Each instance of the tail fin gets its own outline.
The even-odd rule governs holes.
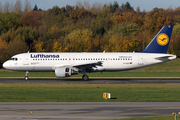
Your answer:
[[[140,52],[147,53],[167,53],[168,48],[172,32],[173,28],[173,25],[165,25],[154,38],[144,50]]]

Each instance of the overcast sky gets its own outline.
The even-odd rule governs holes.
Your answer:
[[[122,5],[123,2],[124,4],[128,1],[135,10],[139,6],[141,11],[145,10],[146,11],[150,11],[154,8],[156,7],[161,8],[168,9],[166,8],[172,7],[173,9],[179,7],[180,7],[180,0],[84,0],[87,1],[91,4],[91,5],[95,3],[100,3],[104,5],[104,4],[109,3],[114,3],[112,2],[117,1],[119,5]],[[52,8],[54,6],[65,7],[68,3],[68,5],[75,6],[78,1],[84,2],[85,1],[83,0],[29,0],[30,4],[31,2],[31,7],[33,8],[35,4],[40,8],[44,10],[46,10]],[[17,1],[15,0],[0,0],[3,5],[7,1],[15,3]],[[23,4],[25,0],[21,0],[21,1]]]

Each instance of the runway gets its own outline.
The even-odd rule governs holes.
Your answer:
[[[92,120],[113,119],[130,118],[148,117],[153,116],[158,116],[171,115],[173,111],[174,112],[176,113],[180,112],[180,102],[1,102],[0,105],[0,119],[17,120],[21,119],[26,120],[41,120],[46,119],[57,120],[61,119],[66,120],[74,119],[75,120],[79,120],[81,119]]]
[[[46,119],[53,120],[57,120],[61,119],[66,120],[72,120],[70,119],[79,120],[81,119],[92,120],[113,119],[130,118],[148,117],[153,116],[157,116],[172,115],[172,111],[176,113],[180,112],[180,102],[0,102],[0,119],[17,120],[41,120]],[[40,79],[34,78],[26,81],[22,78],[0,78],[0,83],[79,83],[98,84],[109,83],[126,84],[149,83],[178,84],[180,83],[180,78],[165,78],[167,79],[161,78],[155,78],[157,79],[149,78],[120,78],[111,79],[109,78],[93,78],[88,81],[84,81],[80,79],[76,78],[63,79],[47,78]]]
[[[62,79],[54,78],[31,78],[28,80],[27,81],[22,78],[0,78],[0,83],[28,83],[26,82],[31,83],[80,83],[97,84],[111,83],[118,84],[122,84],[127,83],[125,84],[142,83],[167,83],[172,84],[176,83],[179,84],[180,82],[180,78],[92,78],[87,81],[85,81],[80,78],[66,78]]]

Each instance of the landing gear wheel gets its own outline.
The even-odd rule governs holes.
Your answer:
[[[86,81],[90,78],[86,75],[83,75],[82,78],[82,79]]]
[[[28,80],[29,79],[28,76],[25,76],[25,80]]]

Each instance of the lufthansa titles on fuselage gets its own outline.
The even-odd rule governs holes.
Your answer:
[[[59,55],[54,55],[56,54],[52,55],[41,54],[37,54],[35,55],[31,54],[31,56],[30,54],[31,58],[59,58]]]

